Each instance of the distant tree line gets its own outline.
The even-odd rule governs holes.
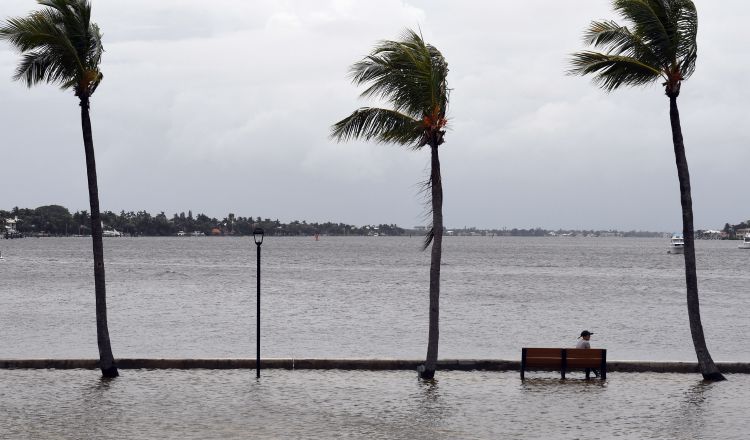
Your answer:
[[[207,235],[251,235],[255,227],[262,227],[266,235],[274,236],[327,235],[352,235],[356,236],[379,235],[404,235],[408,232],[394,224],[388,224],[357,226],[340,223],[311,223],[296,220],[289,223],[283,223],[277,220],[237,216],[231,212],[221,220],[202,214],[194,216],[190,209],[186,215],[184,211],[169,218],[164,212],[153,215],[145,211],[131,212],[122,211],[118,214],[111,211],[105,211],[100,214],[105,229],[116,230],[127,236],[172,236],[182,232],[188,235],[195,232]],[[65,207],[57,205],[48,205],[33,209],[16,207],[9,211],[0,210],[0,220],[18,218],[16,229],[25,235],[50,236],[90,235],[90,214],[85,210],[72,213]]]
[[[219,219],[202,214],[193,215],[192,210],[168,216],[163,212],[153,215],[145,211],[115,213],[111,211],[102,211],[101,217],[105,229],[118,231],[127,236],[174,236],[183,231],[187,236],[193,233],[209,235],[231,235],[242,236],[251,235],[254,227],[262,227],[268,236],[311,236],[316,234],[332,236],[362,236],[375,235],[396,236],[425,234],[424,230],[405,229],[393,224],[386,224],[358,226],[331,222],[319,223],[295,220],[288,223],[261,217],[244,217],[229,213],[226,217]],[[72,213],[65,207],[57,205],[48,205],[33,209],[16,207],[9,211],[0,210],[0,220],[18,218],[16,229],[27,236],[55,236],[90,235],[90,214],[85,210]],[[540,237],[552,235],[589,236],[660,237],[663,232],[602,230],[574,230],[531,228],[479,229],[473,227],[450,230],[446,228],[450,235],[465,236],[503,236]],[[735,226],[727,225],[724,230],[750,227],[750,221]]]

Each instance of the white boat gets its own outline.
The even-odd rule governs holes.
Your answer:
[[[668,250],[668,253],[673,254],[684,254],[684,240],[682,234],[673,234],[671,238]]]
[[[738,246],[739,249],[750,249],[750,233],[748,233],[744,236],[743,241],[744,242],[739,245]]]

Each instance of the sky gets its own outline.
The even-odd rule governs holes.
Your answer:
[[[93,20],[101,26],[105,51],[101,67],[105,78],[92,99],[91,112],[102,210],[177,213],[191,211],[223,219],[228,213],[282,220],[331,221],[358,225],[387,223],[408,227],[427,224],[425,198],[420,189],[429,172],[429,150],[415,151],[398,146],[354,141],[338,144],[329,138],[330,126],[361,106],[383,104],[362,99],[348,76],[348,67],[368,54],[380,39],[398,39],[405,28],[420,29],[426,41],[441,50],[450,67],[449,131],[440,150],[444,192],[444,222],[450,228],[540,228],[681,231],[681,209],[669,120],[669,104],[660,84],[605,93],[586,78],[565,75],[570,53],[583,49],[582,33],[592,19],[617,19],[608,0],[449,1],[445,0],[266,0],[93,0]],[[696,0],[699,16],[697,72],[683,84],[679,104],[691,177],[696,229],[715,229],[750,218],[740,188],[750,157],[745,123],[750,93],[745,80],[750,71],[746,55],[750,32],[750,2]],[[30,89],[11,79],[20,55],[0,41],[0,209],[60,204],[74,211],[89,208],[78,100],[72,93],[47,84]],[[0,18],[22,16],[39,7],[33,0],[2,0]]]

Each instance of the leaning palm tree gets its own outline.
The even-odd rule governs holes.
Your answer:
[[[44,8],[22,18],[10,18],[0,25],[0,39],[6,40],[23,55],[13,79],[22,81],[29,87],[44,82],[58,85],[64,90],[72,89],[80,102],[82,126],[89,191],[94,264],[97,334],[101,370],[104,377],[117,377],[118,373],[112,353],[107,323],[105,277],[102,237],[102,226],[100,216],[97,179],[91,124],[89,115],[90,99],[102,80],[99,66],[103,50],[99,27],[91,21],[91,6],[89,0],[37,0]]]
[[[439,330],[439,296],[443,227],[442,203],[443,197],[438,148],[444,141],[449,91],[447,84],[448,66],[439,50],[433,46],[425,43],[420,35],[411,30],[406,30],[401,41],[382,41],[374,49],[371,54],[351,67],[351,77],[355,85],[368,85],[360,97],[372,97],[384,99],[392,105],[391,109],[364,107],[355,111],[349,116],[332,126],[332,138],[341,141],[357,138],[384,143],[394,143],[418,150],[428,145],[431,152],[431,173],[426,185],[432,216],[432,224],[426,237],[424,250],[432,244],[431,256],[429,296],[429,323],[427,355],[425,364],[420,367],[420,376],[425,379],[433,379],[437,365]]]
[[[709,353],[705,340],[700,314],[694,243],[693,213],[690,180],[677,103],[682,83],[694,73],[697,56],[696,38],[698,23],[696,8],[692,0],[613,0],[614,10],[631,25],[624,26],[612,21],[593,21],[585,34],[585,42],[604,52],[584,51],[576,53],[572,56],[570,73],[576,75],[593,75],[595,83],[609,92],[623,86],[639,86],[661,81],[670,103],[670,117],[674,150],[680,188],[683,226],[685,271],[687,292],[687,305],[690,328],[700,370],[706,380],[724,380]]]

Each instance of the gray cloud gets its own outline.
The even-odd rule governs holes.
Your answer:
[[[509,2],[387,1],[294,1],[94,0],[94,15],[105,36],[104,82],[94,97],[92,111],[103,209],[177,212],[191,210],[223,217],[226,213],[318,221],[333,220],[358,224],[387,222],[408,226],[422,223],[424,207],[417,187],[426,176],[427,154],[391,146],[352,142],[339,145],[328,140],[328,126],[364,103],[346,77],[348,66],[368,53],[378,39],[397,38],[404,27],[420,27],[427,40],[441,49],[451,66],[451,128],[442,152],[446,223],[452,227],[561,227],[677,230],[680,226],[679,196],[669,128],[668,103],[659,86],[604,94],[585,79],[565,76],[566,55],[582,48],[581,32],[591,19],[612,18],[608,2],[583,0]],[[698,71],[684,86],[680,102],[692,178],[697,227],[716,227],[748,217],[737,192],[749,154],[742,119],[747,95],[742,80],[749,69],[743,55],[749,32],[742,24],[750,14],[750,5],[740,1],[698,2],[701,23]],[[18,55],[0,45],[0,92],[3,140],[0,168],[7,185],[0,185],[0,208],[58,203],[77,209],[87,209],[86,181],[76,99],[48,85],[29,90],[10,80]],[[36,5],[26,0],[4,0],[3,16],[24,15]]]

